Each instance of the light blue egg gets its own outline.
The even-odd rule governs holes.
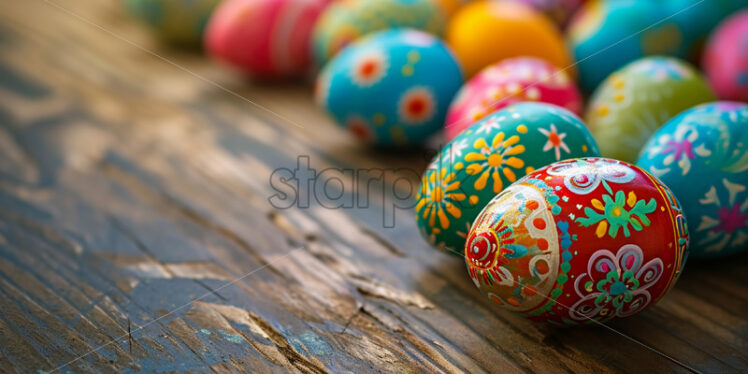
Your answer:
[[[578,65],[580,87],[587,92],[591,92],[608,76],[620,67],[644,56],[655,55],[677,55],[681,51],[682,31],[674,21],[666,18],[664,8],[659,1],[647,0],[603,0],[588,2],[583,6],[570,25],[568,40]]]
[[[748,1],[744,0],[664,0],[663,5],[665,16],[672,16],[672,20],[678,25],[683,34],[682,39],[681,48],[678,52],[678,56],[697,59],[703,45],[712,30],[724,19],[742,8],[748,7]]]
[[[364,141],[380,145],[402,145],[420,142],[442,128],[449,104],[462,83],[462,73],[459,65],[452,53],[445,44],[435,37],[423,32],[409,29],[395,29],[374,34],[348,46],[326,65],[318,79],[315,97],[319,104],[325,108],[341,126],[347,128]]]
[[[701,105],[683,112],[671,120],[652,137],[643,150],[637,164],[659,178],[671,189],[683,206],[691,236],[691,254],[698,257],[710,257],[731,254],[748,249],[748,104],[722,101]]]

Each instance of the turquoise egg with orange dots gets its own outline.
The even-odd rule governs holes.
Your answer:
[[[574,16],[569,25],[567,40],[577,62],[580,87],[587,92],[591,92],[608,76],[616,70],[628,63],[644,56],[653,55],[676,55],[683,50],[682,43],[683,36],[680,26],[671,19],[667,19],[663,8],[659,1],[647,0],[593,0],[585,3]]]
[[[214,9],[221,0],[126,0],[125,4],[129,13],[146,24],[161,39],[169,43],[191,47],[200,47],[204,30]]]
[[[683,210],[673,193],[659,180],[639,167],[615,160],[602,158],[581,158],[557,162],[527,175],[490,200],[473,224],[464,247],[465,260],[471,279],[487,298],[501,307],[533,320],[564,326],[597,325],[613,319],[632,316],[652,306],[672,288],[681,274],[688,255],[689,237]]]
[[[424,32],[410,29],[396,29],[376,33],[362,39],[347,47],[328,63],[318,77],[315,93],[316,101],[328,111],[341,126],[348,129],[363,142],[384,146],[402,146],[421,142],[441,128],[450,102],[462,83],[462,73],[459,65],[449,48],[437,38]]]
[[[439,36],[443,35],[447,18],[446,10],[434,0],[346,0],[334,2],[323,11],[315,26],[312,37],[312,51],[317,62],[321,67],[347,45],[359,38],[378,31],[397,28],[408,28],[421,30]]]
[[[736,102],[720,101],[697,106],[683,112],[659,129],[647,144],[640,155],[637,165],[657,176],[671,188],[681,201],[689,224],[692,241],[691,254],[700,257],[715,257],[737,253],[748,249],[748,104]]]
[[[416,199],[415,216],[420,232],[432,246],[459,255],[464,247],[466,236],[479,212],[498,193],[525,175],[551,163],[569,158],[600,155],[595,140],[580,119],[568,110],[551,104],[530,102],[525,102],[513,105],[488,115],[458,135],[437,154],[424,173]]]

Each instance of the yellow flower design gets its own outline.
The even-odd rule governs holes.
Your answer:
[[[521,169],[524,165],[524,160],[513,156],[515,156],[525,152],[525,147],[517,142],[521,139],[516,135],[512,136],[505,140],[505,134],[500,132],[493,137],[490,147],[484,138],[477,139],[473,145],[477,152],[472,152],[466,155],[465,160],[471,164],[467,166],[466,171],[469,175],[475,175],[482,173],[474,184],[475,189],[480,191],[486,187],[489,177],[493,179],[493,193],[499,193],[503,188],[503,182],[500,174],[502,174],[511,182],[515,182],[517,178],[515,172],[511,169]]]
[[[441,230],[449,228],[450,224],[448,214],[457,219],[461,218],[462,212],[454,202],[460,202],[466,199],[466,195],[459,191],[460,185],[460,181],[455,181],[456,174],[448,171],[444,168],[432,170],[423,176],[421,189],[417,197],[418,202],[415,209],[417,215],[421,215],[423,219],[428,219],[428,224],[432,229],[434,234],[439,234]],[[441,228],[435,226],[437,217]]]

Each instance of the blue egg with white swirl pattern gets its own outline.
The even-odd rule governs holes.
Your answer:
[[[722,101],[697,106],[683,112],[669,121],[654,135],[643,149],[637,164],[662,180],[682,203],[691,234],[691,254],[696,257],[714,257],[736,253],[748,249],[748,104]]]
[[[401,146],[421,142],[442,128],[448,106],[463,82],[461,69],[451,50],[441,41],[430,34],[410,29],[394,29],[373,34],[348,46],[326,65],[318,77],[315,94],[318,104],[325,108],[341,126],[346,128],[364,142],[385,146]]]

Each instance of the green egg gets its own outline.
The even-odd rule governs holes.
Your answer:
[[[147,25],[160,39],[173,44],[191,47],[197,47],[201,45],[203,32],[213,10],[220,0],[125,0],[127,10],[135,17]]]
[[[331,3],[320,16],[315,26],[312,38],[312,50],[318,64],[322,66],[346,46],[360,38],[377,31],[400,28],[408,28],[420,30],[439,36],[443,35],[447,17],[433,0],[358,0],[356,1],[336,1]]]
[[[597,89],[591,99],[585,116],[585,120],[598,143],[603,156],[629,162],[635,161],[641,149],[652,135],[667,121],[682,111],[702,103],[713,101],[715,97],[707,82],[697,70],[687,63],[675,58],[659,57],[646,57],[630,63],[609,76]]]

